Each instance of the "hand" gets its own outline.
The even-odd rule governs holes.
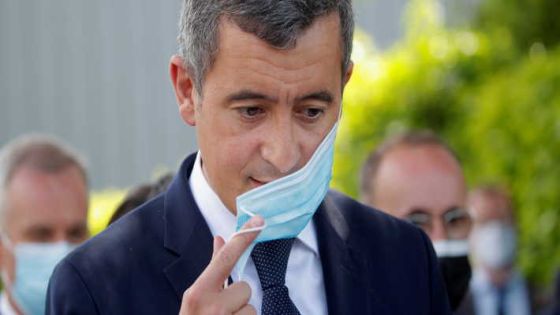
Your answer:
[[[226,288],[223,287],[224,282],[229,276],[233,268],[240,257],[258,235],[260,231],[237,234],[226,244],[222,237],[218,236],[214,238],[213,245],[213,256],[208,266],[189,289],[187,289],[183,295],[180,315],[207,314],[256,314],[254,307],[248,304],[251,294],[250,286],[245,282],[237,282]],[[264,222],[261,216],[255,216],[244,225],[242,229],[253,228],[263,226]]]

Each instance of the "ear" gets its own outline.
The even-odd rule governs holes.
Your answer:
[[[346,85],[349,81],[351,77],[353,70],[353,65],[354,65],[352,61],[350,61],[350,62],[347,69],[343,79],[344,80],[343,85],[346,86]]]
[[[183,60],[180,56],[175,55],[171,57],[170,64],[170,74],[178,105],[180,114],[183,120],[188,124],[192,126],[196,126],[195,110],[197,97],[196,90],[194,87],[194,80],[185,68]]]

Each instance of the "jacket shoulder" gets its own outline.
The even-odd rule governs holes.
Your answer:
[[[168,253],[163,246],[163,197],[156,197],[113,223],[105,230],[80,246],[63,259],[56,267],[50,280],[47,298],[47,306],[51,314],[90,314],[105,313],[106,309],[117,310],[123,306],[128,310],[133,309],[134,305],[125,305],[110,297],[138,297],[147,294],[151,284],[161,278],[160,272],[175,258],[172,254]],[[136,288],[131,292],[132,284]]]
[[[371,280],[369,284],[371,290],[379,295],[398,313],[410,313],[412,307],[417,314],[449,314],[447,298],[438,266],[435,254],[428,236],[420,229],[404,220],[398,219],[383,212],[360,203],[338,192],[333,191],[328,194],[345,220],[349,230],[347,243],[366,261],[367,269],[364,274],[368,274]]]
[[[114,253],[126,249],[131,250],[140,249],[155,242],[161,241],[163,244],[163,226],[164,196],[158,196],[135,209],[110,225],[104,230],[94,237],[87,241],[70,254],[67,258],[75,263],[79,261],[83,258],[93,259],[106,258],[111,255],[99,255],[99,251]]]
[[[420,229],[406,221],[399,219],[384,212],[361,203],[338,191],[331,190],[328,195],[333,201],[344,217],[350,227],[356,232],[363,235],[369,235],[373,233],[387,241],[395,240],[399,238],[403,240],[410,240],[410,238],[420,240],[422,239],[421,235],[422,233]]]

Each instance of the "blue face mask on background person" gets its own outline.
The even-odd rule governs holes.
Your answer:
[[[244,253],[238,261],[232,272],[233,281],[240,280],[248,259],[253,248],[256,243],[272,240],[291,238],[296,237],[305,227],[315,212],[327,193],[332,174],[334,144],[338,123],[335,124],[320,144],[306,165],[298,171],[251,190],[237,197],[236,201],[237,209],[237,234],[257,230],[261,230],[260,234]],[[240,231],[241,227],[254,215],[260,215],[266,223],[262,227]]]
[[[13,283],[10,282],[4,271],[2,275],[3,280],[14,300],[22,311],[27,315],[45,315],[46,296],[49,279],[57,263],[65,257],[65,256],[77,246],[66,242],[48,243],[21,243],[14,246],[10,241],[3,237],[3,241],[13,253],[15,258],[15,279]]]

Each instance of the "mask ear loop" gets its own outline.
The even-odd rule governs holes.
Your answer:
[[[261,226],[243,229],[236,232],[230,237],[230,240],[235,237],[239,235],[244,234],[255,232],[259,232],[263,230],[267,227],[267,225],[266,220],[262,226]],[[256,214],[249,211],[245,209],[240,208],[239,210],[245,213],[251,217],[254,217]],[[223,284],[224,289],[228,288],[229,286],[229,278],[224,279],[224,286]],[[242,257],[239,259],[242,259],[243,255]]]

